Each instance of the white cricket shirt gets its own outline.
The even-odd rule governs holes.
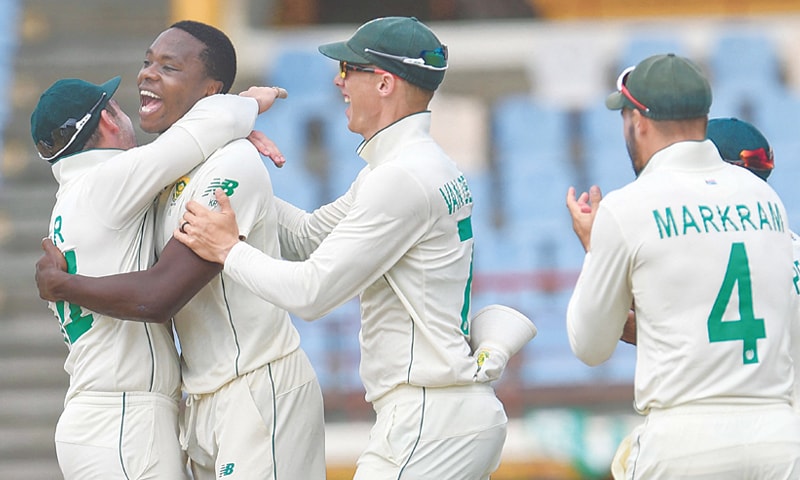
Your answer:
[[[181,347],[181,359],[184,388],[190,394],[210,393],[235,378],[291,353],[299,347],[299,335],[286,311],[269,303],[234,281],[224,271],[210,282],[175,315],[174,321]],[[278,228],[272,188],[269,174],[255,147],[248,140],[237,140],[216,151],[202,164],[182,178],[173,188],[162,194],[158,211],[157,234],[159,252],[171,238],[173,231],[179,226],[187,201],[194,200],[210,208],[216,207],[215,188],[222,188],[230,197],[241,234],[245,236],[248,244],[268,255],[279,257]]]
[[[125,151],[99,149],[82,152],[63,158],[51,167],[59,186],[49,228],[49,236],[65,255],[70,272],[95,277],[146,269],[153,263],[154,201],[161,190],[231,139],[244,137],[251,131],[257,114],[257,103],[252,99],[229,95],[217,95],[200,101],[182,118],[150,144]],[[49,304],[60,322],[69,350],[64,367],[71,378],[66,401],[80,391],[111,392],[138,391],[159,393],[179,399],[180,375],[170,326],[118,320],[61,301]]]
[[[355,296],[360,294],[362,320],[360,333],[361,355],[360,371],[368,402],[376,399],[398,385],[445,386],[471,383],[475,368],[468,343],[473,238],[471,227],[472,198],[463,174],[430,136],[430,111],[408,116],[385,128],[359,147],[359,154],[368,163],[344,197],[307,216],[281,202],[282,255],[304,261],[276,260],[241,242],[232,249],[225,263],[225,272],[262,297],[310,320],[321,316]],[[419,319],[415,321],[389,283],[390,277],[405,298]]]
[[[591,246],[568,307],[567,322],[569,340],[575,354],[587,364],[596,365],[609,358],[616,347],[633,300],[637,319],[637,361],[635,377],[635,406],[640,412],[692,403],[762,404],[788,402],[793,381],[788,332],[797,315],[786,289],[793,279],[791,238],[784,205],[769,185],[747,170],[722,161],[712,141],[677,143],[656,153],[635,181],[607,195],[600,204],[591,233]]]

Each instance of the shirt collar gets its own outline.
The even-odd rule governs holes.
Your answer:
[[[682,171],[693,171],[717,168],[724,163],[714,143],[710,140],[702,141],[684,141],[675,143],[655,153],[648,162],[639,176],[648,175],[652,173],[664,170]]]
[[[423,111],[409,115],[398,120],[379,131],[371,138],[362,142],[357,149],[358,155],[365,160],[370,167],[374,168],[389,159],[393,157],[392,152],[406,144],[407,139],[423,136],[429,136],[430,132],[431,116],[431,111]]]
[[[79,177],[90,170],[119,154],[123,150],[115,149],[91,149],[93,150],[82,151],[64,158],[52,165],[53,175],[59,184],[69,183],[73,179]]]

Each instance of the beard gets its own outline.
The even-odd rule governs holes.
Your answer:
[[[637,158],[639,151],[637,145],[635,141],[634,131],[634,127],[631,123],[628,127],[627,132],[625,132],[625,139],[626,149],[630,158],[632,167],[636,177],[638,177],[642,169],[637,167]]]

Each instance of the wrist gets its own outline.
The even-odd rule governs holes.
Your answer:
[[[52,297],[54,297],[54,301],[61,301],[66,300],[67,293],[69,290],[69,285],[71,281],[77,277],[66,272],[59,270],[52,275],[50,286],[50,292]]]
[[[218,263],[222,264],[224,266],[226,261],[229,256],[231,252],[241,241],[237,239],[237,240],[228,246],[222,249],[221,250],[217,259]]]

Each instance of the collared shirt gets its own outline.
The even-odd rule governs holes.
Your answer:
[[[287,312],[263,299],[222,273],[206,285],[173,317],[181,348],[181,361],[184,390],[191,394],[204,394],[213,392],[234,379],[291,353],[299,348],[300,337]],[[277,219],[269,173],[254,146],[244,139],[229,143],[215,152],[202,164],[182,177],[176,185],[163,193],[159,202],[156,239],[159,253],[180,225],[187,202],[194,200],[210,209],[216,208],[215,188],[221,188],[229,196],[241,234],[252,247],[280,259]]]
[[[463,175],[430,136],[430,112],[421,112],[404,118],[382,130],[358,149],[367,164],[344,196],[309,215],[278,201],[282,255],[302,261],[274,260],[241,242],[230,251],[225,264],[225,272],[266,299],[308,319],[318,318],[357,295],[361,296],[361,376],[370,402],[398,385],[441,386],[471,383],[475,368],[468,343],[472,253],[473,244],[470,220],[473,200]]]
[[[637,362],[635,378],[635,406],[640,412],[692,403],[771,403],[788,402],[793,379],[789,349],[789,326],[796,318],[792,296],[786,294],[793,276],[791,239],[784,205],[770,186],[745,169],[723,162],[711,141],[695,142],[678,142],[656,153],[635,181],[607,195],[601,202],[592,228],[591,245],[567,310],[567,326],[570,343],[575,354],[587,364],[596,365],[609,358],[617,345],[631,304],[635,304],[637,323]]]
[[[182,174],[204,160],[206,156],[232,138],[246,136],[251,130],[257,114],[256,101],[242,97],[226,95],[209,97],[197,103],[193,109],[150,144],[128,150],[90,150],[65,157],[52,166],[53,173],[59,184],[48,235],[65,255],[70,272],[94,277],[147,269],[153,263],[154,201],[159,192]],[[179,399],[180,374],[172,333],[168,325],[123,321],[92,312],[67,302],[60,301],[49,303],[59,322],[69,350],[64,368],[71,378],[66,401],[80,391],[109,392],[137,391],[161,393]]]

